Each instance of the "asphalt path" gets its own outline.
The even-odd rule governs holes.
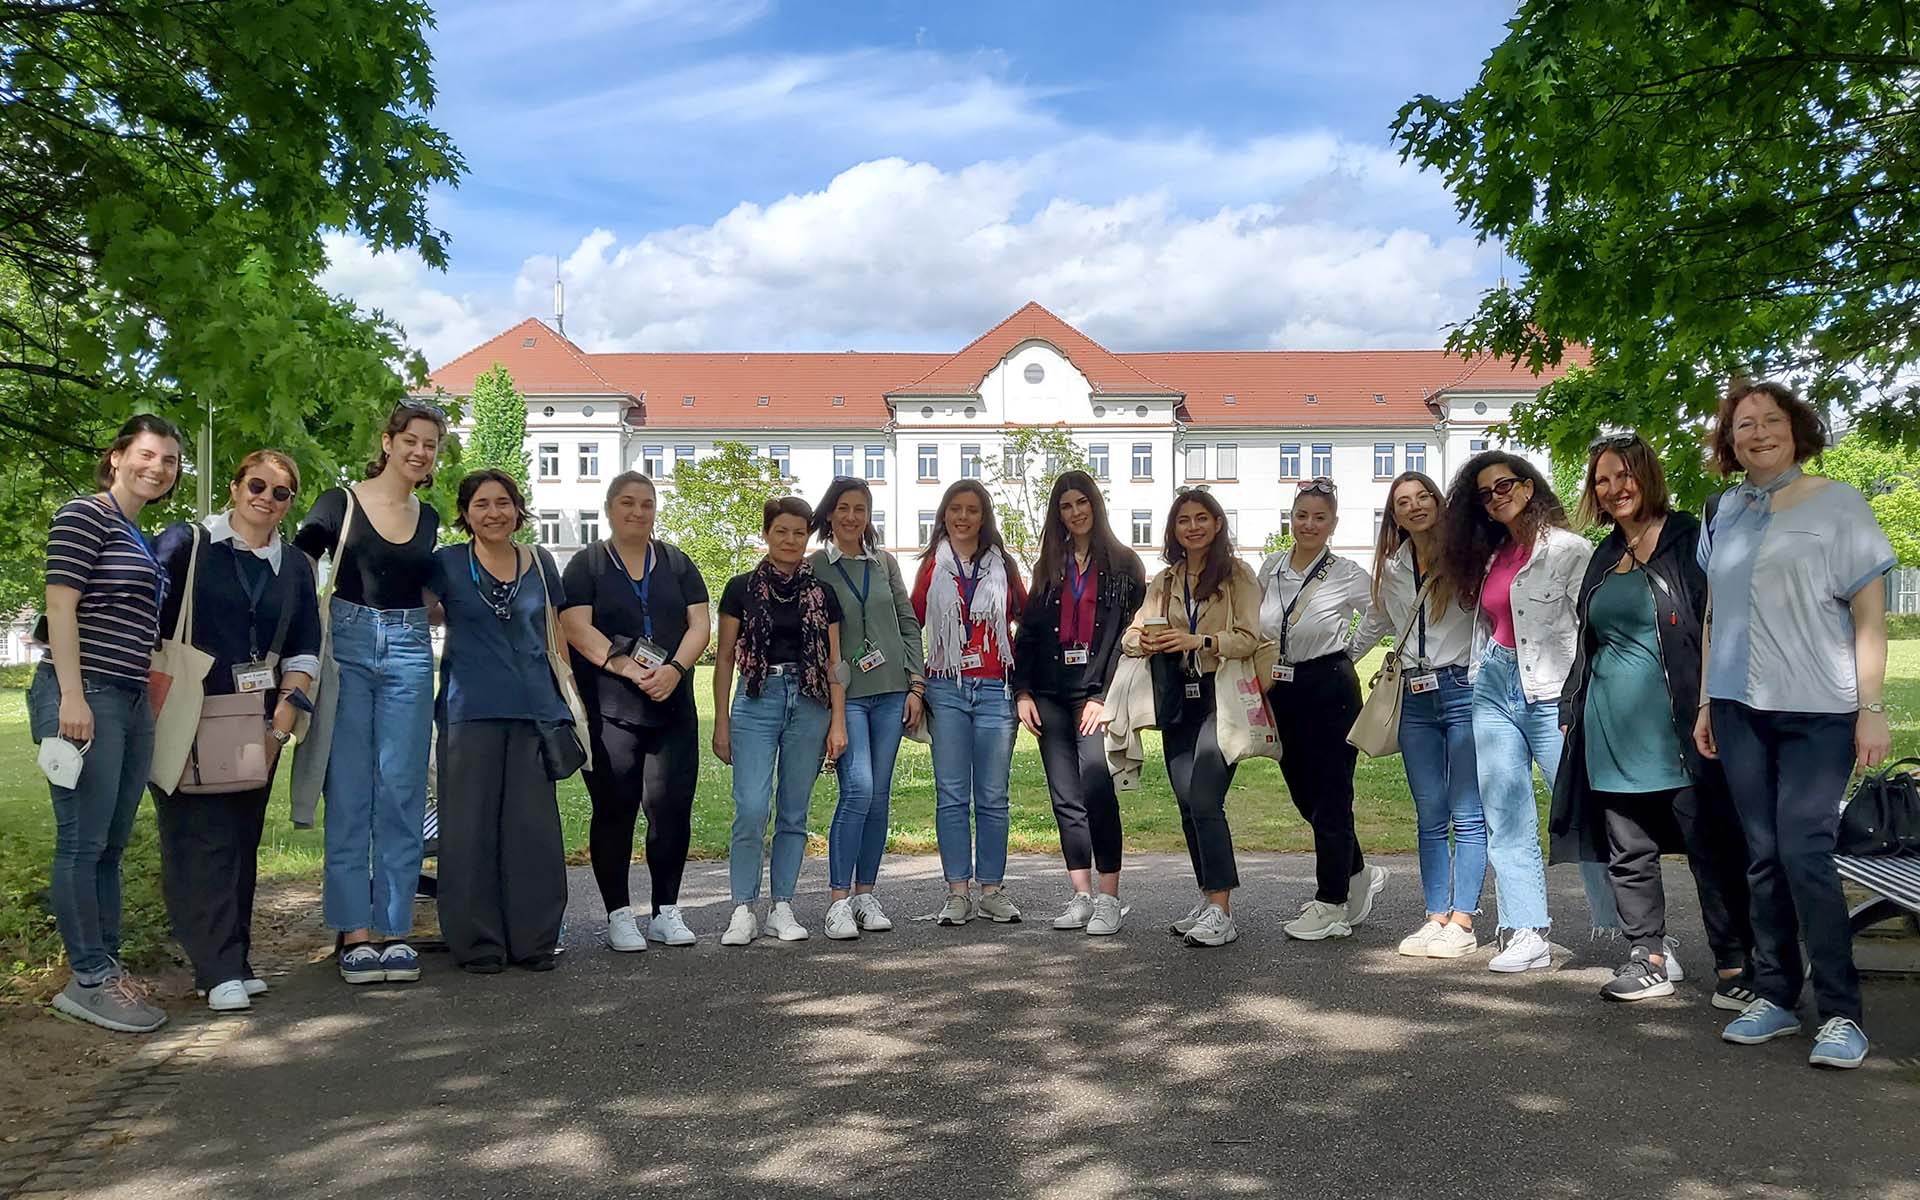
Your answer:
[[[769,1197],[1633,1197],[1863,1197],[1920,1200],[1920,982],[1870,982],[1866,1001],[1875,1054],[1859,1072],[1810,1070],[1805,1036],[1750,1048],[1722,1044],[1691,882],[1670,862],[1666,879],[1690,977],[1675,998],[1622,1006],[1598,999],[1618,949],[1589,945],[1577,872],[1551,871],[1557,967],[1516,977],[1489,973],[1486,954],[1451,962],[1398,958],[1392,946],[1420,920],[1417,868],[1411,858],[1384,860],[1394,874],[1371,922],[1344,941],[1290,943],[1278,929],[1313,892],[1308,857],[1244,854],[1236,945],[1188,950],[1163,930],[1192,900],[1187,860],[1156,854],[1128,862],[1124,932],[1103,940],[1047,927],[1067,893],[1056,859],[1017,856],[1007,877],[1029,920],[946,929],[906,918],[935,911],[942,888],[934,858],[888,859],[881,889],[897,930],[840,943],[823,938],[823,863],[809,859],[799,909],[813,939],[724,949],[716,940],[728,913],[724,864],[694,864],[683,897],[699,946],[611,954],[590,873],[575,868],[566,955],[558,972],[469,976],[432,954],[419,984],[347,987],[327,962],[298,969],[244,1017],[245,1030],[196,1069],[132,1142],[106,1155],[82,1196],[95,1200],[219,1197]]]

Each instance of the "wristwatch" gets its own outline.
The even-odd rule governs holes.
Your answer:
[[[1883,702],[1870,702],[1859,704],[1859,710],[1881,715],[1885,714],[1885,706]]]
[[[1212,651],[1214,648],[1214,639],[1209,635],[1203,635],[1202,650]]]
[[[274,740],[283,748],[291,744],[295,744],[298,740],[291,731],[282,730],[275,728],[269,731]]]

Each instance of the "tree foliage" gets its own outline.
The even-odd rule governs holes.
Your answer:
[[[1602,426],[1637,428],[1664,444],[1686,495],[1702,491],[1696,429],[1732,375],[1793,380],[1818,404],[1852,411],[1855,423],[1883,435],[1920,443],[1920,390],[1911,384],[1920,336],[1920,12],[1902,0],[1671,0],[1525,0],[1473,86],[1455,101],[1420,95],[1402,108],[1392,128],[1404,156],[1441,172],[1462,216],[1481,236],[1501,240],[1523,269],[1517,281],[1487,291],[1473,317],[1451,333],[1449,347],[1540,365],[1557,362],[1577,342],[1592,347],[1593,369],[1553,384],[1515,412],[1515,434],[1564,454]]]
[[[1854,431],[1826,451],[1810,466],[1818,473],[1849,484],[1866,495],[1878,521],[1890,540],[1902,567],[1920,567],[1920,452],[1909,446],[1878,439],[1862,431]]]
[[[1046,427],[1019,427],[1005,437],[1001,456],[982,459],[983,480],[994,497],[997,525],[1010,554],[1020,563],[1031,564],[1037,559],[1051,489],[1058,474],[1071,469],[1090,471],[1088,455],[1061,425]]]
[[[661,498],[658,526],[663,537],[686,553],[699,569],[716,598],[727,579],[751,568],[763,554],[762,517],[765,500],[790,494],[788,484],[771,459],[740,442],[718,441],[711,456],[678,464]]]
[[[524,494],[530,497],[530,462],[525,448],[526,426],[525,397],[517,390],[511,375],[503,365],[497,363],[476,379],[470,397],[471,434],[463,446],[463,465],[466,470],[493,468],[503,471],[514,478]]]

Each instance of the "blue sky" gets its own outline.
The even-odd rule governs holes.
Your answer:
[[[442,8],[432,38],[440,97],[432,115],[462,148],[470,175],[431,197],[432,218],[452,234],[453,268],[440,275],[408,255],[373,256],[349,235],[330,238],[330,287],[399,320],[436,365],[526,315],[549,316],[556,257],[568,290],[568,333],[590,349],[956,349],[1028,299],[1037,299],[1115,349],[1435,345],[1498,270],[1498,249],[1473,244],[1436,179],[1399,164],[1386,132],[1397,106],[1418,91],[1454,96],[1470,83],[1513,7],[1474,0],[1274,4],[846,3],[465,0]]]

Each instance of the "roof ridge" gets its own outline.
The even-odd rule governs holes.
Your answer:
[[[539,325],[544,329],[548,328],[538,317],[528,316],[515,324],[477,343],[429,372],[430,376],[446,370],[465,359],[477,353],[485,347],[510,335],[515,331],[530,323]]]
[[[1025,304],[959,350],[948,356],[922,376],[905,384],[898,390],[903,392],[908,391],[936,373],[949,362],[957,358],[983,343],[1030,308],[1036,308],[1043,312],[1047,311],[1035,301],[1030,300]]]
[[[531,318],[551,333],[574,359],[591,375],[614,394],[631,397],[631,393],[621,390],[596,369],[589,360],[589,355],[581,349],[562,332],[553,329],[537,318]]]

